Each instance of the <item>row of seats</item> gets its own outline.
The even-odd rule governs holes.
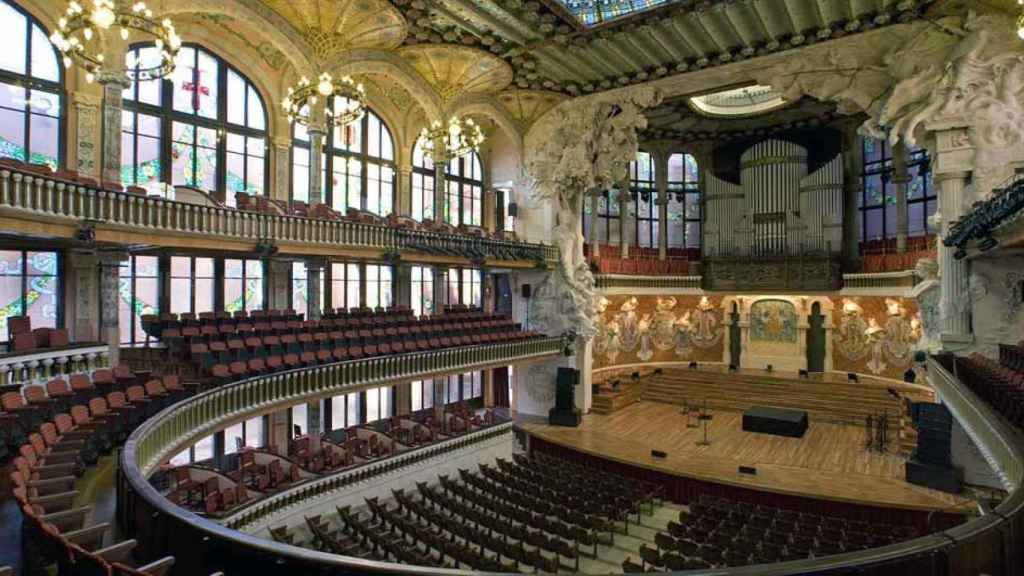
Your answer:
[[[55,169],[49,165],[25,162],[16,159],[4,157],[0,159],[0,168],[12,169],[42,176],[66,183],[101,189],[110,192],[125,192],[142,196],[146,196],[149,192],[144,188],[137,186],[124,186],[121,182],[98,181],[92,176],[84,175],[72,170]]]
[[[90,524],[92,507],[74,507],[77,498],[76,479],[127,436],[132,428],[173,400],[172,395],[164,389],[160,380],[154,380],[145,387],[154,390],[154,394],[147,394],[141,385],[128,385],[128,393],[117,391],[103,395],[95,386],[87,405],[77,404],[67,395],[36,403],[18,402],[19,394],[5,395],[3,412],[0,417],[7,428],[19,431],[26,439],[18,449],[10,476],[13,495],[23,513],[23,532],[28,570],[33,574],[53,564],[58,574],[119,575],[145,575],[160,576],[168,573],[174,564],[173,556],[147,562],[136,557],[137,542],[132,539],[111,543],[111,526],[106,523]]]
[[[1024,429],[1024,370],[1016,368],[1024,348],[1019,346],[1004,346],[1000,347],[1000,361],[994,360],[977,353],[965,358],[960,358],[949,355],[940,356],[940,361],[965,384],[1016,427]]]
[[[7,332],[9,351],[14,352],[26,352],[40,349],[61,348],[69,346],[69,338],[66,330],[46,327],[31,328],[31,316],[13,316],[7,318]]]
[[[623,566],[626,572],[654,569],[685,570],[743,566],[811,558],[877,547],[916,537],[917,531],[915,527],[873,523],[748,503],[703,495],[698,502],[691,503],[688,511],[680,512],[678,521],[670,521],[666,530],[655,535],[656,546],[642,546],[639,551],[641,562]]]

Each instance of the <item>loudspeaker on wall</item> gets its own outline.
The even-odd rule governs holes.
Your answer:
[[[532,286],[529,284],[523,284],[521,287],[522,297],[525,299],[529,299],[532,294]]]

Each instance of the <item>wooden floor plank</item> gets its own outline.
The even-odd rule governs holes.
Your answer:
[[[734,412],[717,411],[709,427],[710,446],[697,446],[704,432],[699,428],[688,428],[678,405],[642,401],[608,415],[588,414],[577,429],[525,422],[520,425],[527,432],[548,441],[612,460],[697,479],[787,494],[864,504],[921,510],[938,510],[960,502],[966,510],[971,503],[960,497],[908,484],[904,480],[903,458],[895,454],[895,445],[885,454],[867,451],[864,427],[821,422],[812,423],[805,436],[798,439],[742,431],[742,414]],[[757,476],[739,475],[737,469],[741,465],[757,467]],[[652,448],[668,453],[664,460],[650,457]]]

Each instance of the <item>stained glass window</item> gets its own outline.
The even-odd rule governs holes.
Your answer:
[[[411,270],[411,307],[415,316],[428,315],[433,313],[433,291],[434,281],[432,268],[424,266],[413,266]]]
[[[412,217],[419,221],[434,219],[435,169],[433,162],[429,157],[424,154],[422,147],[422,139],[418,139],[413,151],[412,182]]]
[[[896,187],[892,180],[894,173],[892,148],[888,141],[869,138],[862,138],[863,152],[862,193],[859,200],[861,242],[877,241],[897,236],[897,206]],[[936,212],[937,202],[927,151],[918,147],[907,151],[906,157],[908,177],[907,190],[907,236],[921,236],[936,232],[927,219]]]
[[[483,170],[478,153],[472,152],[466,155],[449,160],[446,166],[446,176],[447,190],[445,210],[445,221],[455,226],[463,224],[479,227],[482,223]]]
[[[263,263],[259,260],[224,259],[224,311],[231,312],[242,310],[250,311],[262,309],[264,300],[264,278]]]
[[[669,201],[667,218],[668,248],[690,248],[699,249],[701,244],[701,201],[699,185],[699,168],[695,159],[691,154],[676,153],[669,156],[668,163],[667,182]]]
[[[14,250],[1,250],[0,255],[0,341],[6,341],[8,336],[7,321],[9,317],[26,315],[30,317],[32,327],[57,327],[59,323],[59,311],[60,291],[58,256],[57,252],[41,252]]]
[[[562,4],[585,25],[592,26],[638,12],[645,11],[671,0],[557,0]]]
[[[142,315],[159,314],[159,260],[158,256],[131,256],[121,264],[119,275],[119,294],[118,303],[120,344],[133,344],[145,342],[148,335],[142,330],[141,319]]]
[[[656,171],[653,157],[647,152],[638,152],[636,160],[630,163],[631,191],[634,197],[631,207],[636,213],[636,245],[640,247],[657,247],[659,218],[657,203]]]
[[[169,182],[175,185],[195,187],[207,191],[224,191],[227,205],[235,206],[235,192],[263,195],[267,184],[267,160],[266,109],[254,85],[238,71],[210,52],[197,46],[189,45],[180,49],[174,74],[169,79],[135,82],[124,91],[125,105],[122,142],[123,156],[121,175],[123,183],[144,186],[151,182]],[[126,66],[145,68],[159,58],[159,52],[152,44],[132,47],[126,58]],[[163,145],[163,140],[169,134],[170,146]]]
[[[360,307],[360,268],[358,264],[351,263],[333,262],[331,266],[331,305],[333,309],[356,308]]]
[[[447,271],[448,290],[447,295],[447,305],[462,305],[474,307],[480,307],[482,302],[482,272],[476,269],[464,268],[452,268]]]
[[[390,131],[378,115],[368,109],[361,119],[343,127],[336,127],[325,136],[323,149],[325,153],[322,159],[322,200],[337,211],[346,212],[349,207],[370,212],[383,216],[390,214],[393,209],[395,174],[394,147]],[[309,135],[305,128],[297,124],[293,128],[293,151],[292,156],[293,170],[292,199],[306,202],[309,198]],[[347,100],[336,96],[331,106],[339,109],[347,104]]]
[[[365,306],[372,308],[387,308],[393,306],[392,273],[392,268],[388,265],[374,265],[368,264],[365,266],[366,282],[366,301]]]
[[[171,256],[170,261],[170,271],[171,277],[170,292],[170,308],[172,313],[198,313],[214,311],[215,271],[213,258],[182,256]]]
[[[0,156],[37,164],[46,164],[55,170],[61,163],[61,123],[63,94],[61,69],[56,51],[49,41],[47,32],[32,17],[15,5],[4,0],[0,0],[0,28],[4,33],[4,49],[0,51]]]
[[[307,313],[309,298],[307,268],[305,262],[293,262],[292,267],[292,301],[291,308],[295,310],[299,313]],[[322,271],[320,276],[319,309],[323,310],[325,294],[324,291],[324,274]]]

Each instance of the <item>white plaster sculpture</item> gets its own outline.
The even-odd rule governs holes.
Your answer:
[[[581,215],[586,196],[612,187],[628,178],[628,163],[635,159],[638,149],[638,132],[648,125],[641,111],[660,102],[660,93],[649,88],[639,87],[598,97],[575,99],[570,104],[557,107],[540,120],[531,131],[532,139],[528,138],[526,170],[533,184],[532,195],[550,206],[555,214],[553,238],[560,251],[560,261],[556,273],[549,276],[538,289],[538,320],[548,333],[573,333],[587,339],[597,334],[594,280],[584,257]]]

